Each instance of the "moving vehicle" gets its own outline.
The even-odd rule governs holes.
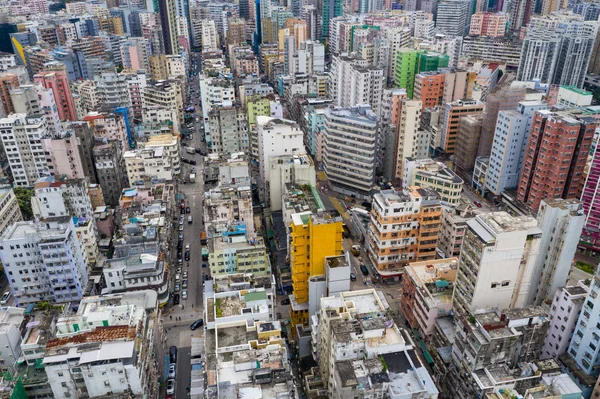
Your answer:
[[[177,362],[177,347],[175,346],[171,346],[170,349],[169,353],[170,357],[170,363],[176,364]]]
[[[0,300],[0,304],[5,305],[3,304],[7,304],[12,295],[11,292],[8,291],[4,293]]]
[[[168,377],[171,378],[175,378],[176,376],[176,364],[171,363],[169,366],[169,370]]]
[[[196,175],[195,173],[191,173],[189,176],[189,181],[192,183],[196,182],[195,181]]]
[[[189,154],[194,154],[196,153],[196,149],[193,147],[186,147],[186,152]]]
[[[369,272],[367,268],[364,264],[361,264],[360,267],[361,271],[364,276],[368,276],[369,274]]]
[[[356,281],[356,275],[354,273],[350,273],[350,277],[351,281]]]
[[[174,305],[178,305],[180,302],[180,296],[179,294],[175,294],[173,297],[173,301]]]
[[[199,319],[193,323],[192,324],[190,327],[191,330],[194,330],[202,326],[203,326],[203,319]]]
[[[193,160],[189,160],[188,163],[191,165],[197,165],[197,161]]]
[[[166,394],[169,395],[173,395],[175,392],[175,380],[173,379],[168,379],[167,381],[166,390]]]
[[[206,232],[202,231],[200,234],[200,242],[202,246],[207,245],[207,237]]]
[[[190,250],[190,245],[188,242],[185,247],[186,250]]]
[[[360,254],[360,246],[358,245],[354,245],[351,247],[351,251],[352,255],[357,256],[361,255]]]

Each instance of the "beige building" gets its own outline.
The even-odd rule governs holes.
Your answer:
[[[416,186],[433,190],[437,192],[440,200],[443,204],[455,206],[459,204],[461,194],[463,187],[464,181],[443,163],[429,159],[423,159],[419,160],[412,158],[404,158],[404,173],[402,181],[404,190],[411,186]]]
[[[2,235],[8,226],[9,227],[15,223],[23,220],[23,219],[18,203],[17,199],[12,189],[8,186],[0,187],[0,235]]]
[[[176,112],[178,121],[180,125],[184,123],[183,104],[182,90],[180,82],[176,80],[165,80],[161,81],[149,81],[143,91],[143,96],[144,106],[159,105]]]
[[[178,176],[181,170],[180,155],[180,149],[179,138],[170,134],[160,134],[149,137],[147,142],[142,147],[146,149],[163,148],[164,157],[170,159],[169,163],[170,163],[172,170],[174,176]]]

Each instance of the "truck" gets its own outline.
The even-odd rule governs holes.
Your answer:
[[[191,173],[189,176],[189,181],[192,183],[196,182],[195,181],[196,175],[195,173]]]
[[[357,256],[361,255],[360,254],[360,246],[358,245],[354,245],[351,247],[351,251],[352,255]]]
[[[209,252],[207,247],[203,247],[201,252],[202,256],[202,260],[204,261],[208,261],[209,256]]]
[[[196,149],[193,147],[186,147],[186,152],[189,154],[194,154],[196,153]]]
[[[200,234],[200,241],[202,246],[208,245],[207,244],[207,237],[206,232],[202,231]]]

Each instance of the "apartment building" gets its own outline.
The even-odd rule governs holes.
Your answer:
[[[533,277],[541,244],[541,230],[532,216],[513,217],[505,212],[493,212],[479,215],[467,222],[467,228],[461,250],[453,300],[454,311],[460,318],[477,309],[490,308],[513,308],[526,306],[531,290],[535,289]]]
[[[208,114],[208,120],[209,132],[206,136],[206,140],[210,145],[212,152],[222,156],[226,156],[240,152],[248,152],[249,148],[248,121],[246,112],[240,105],[231,103],[225,104],[218,106],[214,106]]]
[[[47,123],[45,118],[41,115],[35,116],[29,116],[19,113],[0,119],[0,135],[4,149],[7,154],[7,158],[14,185],[29,187],[40,177],[49,176],[49,170],[41,140],[47,133]]]
[[[469,206],[459,206],[457,207],[443,206],[440,227],[437,249],[438,255],[442,258],[455,257],[459,257],[467,225],[466,221],[474,216]]]
[[[236,185],[222,184],[208,192],[204,201],[204,210],[205,230],[209,237],[219,237],[230,229],[237,231],[237,234],[245,233],[249,239],[256,235],[255,231],[253,215],[251,186],[242,184]],[[219,173],[223,170],[219,167]]]
[[[48,168],[51,175],[64,176],[67,178],[73,178],[80,179],[86,177],[81,156],[86,154],[81,154],[79,148],[79,143],[73,131],[65,131],[58,135],[41,139],[43,149],[47,155]]]
[[[252,273],[237,273],[224,275],[214,275],[211,284],[205,286],[204,293],[204,318],[207,329],[215,330],[228,323],[237,323],[242,321],[249,324],[275,322],[275,309],[276,291],[275,279],[273,275],[259,277]]]
[[[518,186],[526,154],[527,144],[536,111],[546,109],[547,105],[543,102],[531,101],[520,102],[517,110],[507,110],[499,112],[496,125],[491,152],[488,172],[485,179],[485,187],[496,196],[500,196],[503,191],[514,189]]]
[[[331,187],[338,192],[349,194],[354,194],[360,197],[370,193],[375,183],[375,170],[379,130],[380,126],[376,115],[369,106],[358,106],[347,108],[327,108],[324,115],[324,129],[323,166]]]
[[[559,111],[539,110],[535,114],[527,144],[523,166],[517,190],[517,199],[534,212],[538,210],[542,199],[547,198],[575,198],[583,181],[583,172],[590,150],[592,140],[597,124],[596,120],[584,116],[580,117],[569,111]]]
[[[17,199],[11,187],[9,186],[0,187],[0,237],[4,232],[4,231],[15,223],[22,221],[23,217],[19,208]]]
[[[507,66],[516,67],[519,65],[522,45],[522,41],[496,37],[472,36],[467,36],[463,38],[461,54],[472,59],[480,60],[486,62],[498,62],[507,64]]]
[[[464,181],[449,168],[444,163],[430,159],[424,159],[418,160],[410,157],[404,159],[404,175],[402,181],[403,189],[406,190],[412,186],[416,186],[432,190],[436,192],[440,201],[445,205],[455,206],[459,204],[463,187]]]
[[[435,322],[438,317],[444,317],[450,315],[452,308],[452,297],[458,262],[458,258],[448,258],[418,262],[411,262],[405,267],[402,285],[402,294],[400,300],[400,307],[411,328],[417,329],[423,337],[429,336],[434,332]]]
[[[60,303],[78,301],[82,298],[87,281],[87,270],[81,245],[75,233],[75,227],[70,216],[49,218],[43,222],[19,222],[8,228],[0,238],[0,257],[9,280],[11,291],[18,306],[45,301]]]
[[[557,288],[552,299],[549,313],[550,321],[550,325],[542,352],[541,358],[555,359],[567,352],[571,340],[570,339],[573,335],[584,303],[589,291],[589,287],[584,284],[580,284],[577,286],[569,286]]]
[[[64,66],[61,68],[53,68],[50,70],[41,71],[32,77],[36,83],[41,84],[44,88],[52,90],[60,119],[63,120],[77,120],[77,116],[75,106],[69,84],[69,80],[67,72]]]
[[[0,116],[5,117],[15,112],[11,97],[11,91],[20,88],[20,83],[17,75],[12,73],[7,73],[5,72],[0,74]]]
[[[57,318],[54,332],[46,331],[51,335],[45,346],[45,353],[42,361],[54,398],[65,399],[85,395],[91,397],[126,395],[133,397],[143,396],[145,392],[155,392],[158,388],[158,370],[152,352],[155,342],[155,330],[157,302],[156,292],[146,291],[113,295],[87,297],[79,303],[77,313]],[[64,360],[67,352],[70,360]]]
[[[268,201],[271,211],[276,211],[281,210],[283,205],[282,198],[288,184],[297,185],[301,186],[307,184],[314,187],[316,184],[316,178],[315,167],[311,157],[305,154],[293,154],[274,157],[270,157],[269,162],[269,178],[266,187]]]
[[[481,115],[470,115],[459,118],[457,135],[454,155],[453,160],[454,165],[463,171],[467,172],[473,169],[477,157],[480,140],[482,134],[483,118]]]
[[[318,378],[306,377],[308,386],[313,387],[315,395],[318,391],[317,386],[333,398],[353,397],[357,396],[422,397],[436,398],[439,393],[431,377],[414,355],[414,344],[408,334],[387,317],[387,304],[374,289],[367,289],[342,293],[338,296],[321,298],[320,313],[313,318],[312,335],[313,357],[319,366],[320,376],[321,386],[317,382]],[[386,375],[386,377],[371,379],[371,375]],[[390,385],[381,383],[388,380]]]
[[[411,186],[408,190],[387,190],[376,193],[373,197],[369,235],[368,254],[376,272],[383,281],[387,280],[398,281],[401,277],[404,268],[410,261],[423,261],[435,259],[442,209],[437,194],[433,191]]]
[[[151,147],[149,148],[143,148],[124,152],[123,155],[129,186],[132,187],[149,179],[155,179],[167,181],[172,181],[174,176],[170,157],[165,152],[163,147]]]
[[[474,36],[503,37],[505,34],[507,23],[507,16],[503,13],[481,12],[477,12],[471,16],[469,35]]]
[[[424,72],[415,75],[414,86],[413,99],[422,101],[422,110],[441,105],[444,95],[444,90],[445,74],[434,71]]]
[[[128,89],[127,76],[124,74],[118,74],[115,72],[104,72],[93,76],[99,105],[106,107],[131,107],[131,100]]]
[[[290,310],[291,320],[294,334],[298,325],[308,326],[310,314],[309,301],[309,288],[311,276],[325,276],[326,257],[342,255],[342,219],[325,210],[318,193],[313,186],[299,186],[289,185],[283,200],[283,220],[288,231],[288,249],[292,278],[293,293],[290,297]]]
[[[184,124],[183,101],[183,97],[181,83],[176,80],[166,80],[164,81],[149,81],[143,90],[143,102],[144,106],[158,105],[174,111],[177,116],[177,120],[180,126]]]
[[[129,128],[123,113],[117,112],[91,112],[83,117],[83,121],[93,128],[95,137],[117,142],[121,149],[124,150],[130,147],[129,142],[131,132]]]
[[[464,0],[441,0],[438,4],[436,11],[436,28],[447,35],[463,37],[470,31],[471,2]]]
[[[384,86],[384,70],[368,65],[367,61],[355,56],[350,56],[346,54],[341,55],[333,57],[329,79],[329,92],[334,104],[340,107],[351,107],[367,104],[371,106],[373,112],[378,113],[381,106],[381,102]]]
[[[443,109],[443,114],[441,124],[441,128],[437,135],[439,135],[439,149],[444,153],[449,155],[455,152],[459,123],[460,118],[465,116],[472,115],[476,116],[482,113],[484,108],[484,103],[477,100],[457,100],[457,101],[446,103]]]
[[[94,165],[96,170],[98,181],[102,189],[105,204],[115,206],[119,203],[119,199],[122,191],[127,184],[127,180],[125,166],[123,162],[122,151],[122,147],[118,141],[109,141],[105,144],[101,144],[93,146],[93,153]]]

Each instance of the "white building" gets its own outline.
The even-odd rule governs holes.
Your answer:
[[[567,282],[579,240],[585,221],[582,202],[576,199],[565,200],[558,198],[547,198],[542,200],[537,216],[538,226],[542,232],[540,243],[540,250],[535,268],[527,305],[540,305],[551,298],[558,287],[564,286]]]
[[[152,349],[159,336],[155,335],[157,319],[157,297],[154,291],[146,291],[116,295],[87,297],[81,301],[76,314],[58,318],[56,325],[56,331],[53,338],[47,341],[43,364],[52,392],[52,398],[63,399],[80,397],[82,391],[91,397],[106,397],[125,395],[129,397],[143,397],[145,393],[158,391],[158,372]]]
[[[7,70],[8,69],[16,66],[16,55],[9,53],[0,53],[0,72],[6,72]]]
[[[550,325],[542,352],[540,357],[555,359],[567,351],[570,341],[570,337],[572,337],[585,299],[589,291],[589,287],[581,283],[577,286],[571,286],[556,288],[549,313],[550,321]]]
[[[34,187],[34,193],[31,199],[31,205],[34,216],[37,220],[41,220],[58,216],[67,216],[92,219],[93,215],[93,211],[88,192],[88,185],[85,179],[77,180],[57,180],[53,175],[36,181]]]
[[[14,366],[21,356],[22,352],[21,345],[22,341],[21,334],[21,330],[23,327],[24,315],[25,309],[16,307],[0,307],[0,344],[2,348],[0,355],[0,359],[6,368]]]
[[[325,389],[329,392],[330,397],[338,398],[359,396],[401,398],[437,398],[438,391],[431,377],[422,365],[413,361],[414,344],[408,334],[386,317],[389,305],[374,289],[342,292],[340,296],[321,298],[320,313],[311,318],[313,357],[318,363]],[[386,373],[390,384],[380,384],[370,378],[370,374],[374,374]],[[388,367],[375,367],[374,358],[381,366],[383,358]],[[375,382],[361,384],[362,377]]]
[[[443,0],[438,3],[436,17],[436,29],[450,36],[462,37],[468,34],[470,29],[471,9],[472,3],[468,0]]]
[[[162,148],[166,163],[171,165],[173,175],[178,176],[181,171],[181,158],[179,138],[169,133],[165,134],[159,134],[149,137],[147,141],[143,144],[143,148],[147,150],[157,148]]]
[[[333,57],[329,77],[329,93],[332,98],[335,105],[342,107],[353,107],[366,104],[370,105],[375,113],[378,113],[381,106],[383,91],[385,82],[383,69],[368,66],[367,60],[346,54]]]
[[[122,106],[127,107],[131,107],[131,100],[128,88],[128,77],[124,74],[118,74],[115,72],[104,72],[93,76],[99,103],[101,106],[112,107]]]
[[[215,50],[219,48],[219,37],[215,21],[207,19],[201,21],[201,28],[202,46],[203,50]]]
[[[204,75],[200,75],[199,77],[200,99],[202,107],[202,112],[204,123],[205,131],[209,133],[209,112],[213,110],[213,106],[228,104],[235,102],[235,89],[233,84],[230,80],[214,78],[209,78]]]
[[[14,224],[23,220],[23,218],[19,207],[18,202],[13,190],[10,186],[0,187],[0,237],[6,229]]]
[[[460,316],[466,315],[479,309],[495,308],[500,309],[525,307],[530,291],[538,288],[532,285],[535,267],[541,244],[541,232],[535,219],[529,216],[513,217],[505,212],[494,212],[479,215],[467,222],[467,228],[460,256],[453,300],[454,311]]]
[[[282,210],[282,197],[286,190],[285,188],[287,184],[301,185],[308,184],[314,187],[316,184],[316,175],[313,161],[311,157],[301,152],[302,153],[279,156],[272,156],[269,160],[269,177],[265,187],[267,194],[265,198],[268,198],[271,211]]]
[[[547,109],[547,105],[543,102],[533,101],[524,101],[519,103],[518,110],[505,110],[499,112],[493,141],[488,170],[485,180],[485,187],[498,196],[508,189],[515,189],[518,185],[530,131],[532,126],[533,118],[537,110]]]
[[[378,118],[368,105],[347,108],[327,108],[324,115],[324,136],[323,159],[324,169],[330,183],[335,190],[343,193],[364,195],[372,190],[375,180],[376,157],[378,145],[379,127]]]
[[[147,148],[141,148],[124,152],[123,157],[125,163],[126,171],[130,188],[148,179],[155,179],[168,181],[172,181],[173,177],[173,167],[171,163],[171,159],[165,152],[164,147],[151,147]]]
[[[172,110],[176,112],[178,122],[180,126],[184,123],[183,98],[181,82],[172,79],[168,80],[155,82],[155,81],[148,82],[146,86],[143,90],[143,102],[144,106],[158,105]]]
[[[20,306],[45,300],[58,303],[80,301],[87,282],[87,270],[82,247],[76,236],[72,216],[48,218],[45,222],[19,222],[8,228],[0,238],[0,258],[5,269],[16,304]]]
[[[266,116],[256,116],[259,157],[259,166],[261,181],[264,187],[268,187],[270,176],[270,157],[299,154],[305,154],[305,149],[303,139],[303,132],[298,124],[293,121],[282,119],[278,119]]]
[[[449,168],[444,163],[430,159],[423,159],[419,160],[408,157],[404,159],[404,165],[402,183],[404,189],[408,189],[411,186],[417,186],[434,190],[439,194],[439,198],[442,204],[454,206],[458,205],[460,201],[464,183],[464,181]]]
[[[557,100],[558,104],[566,106],[575,108],[580,107],[584,107],[588,106],[592,104],[593,97],[592,92],[587,91],[573,86],[561,86],[558,92],[558,96]]]
[[[39,177],[48,176],[49,172],[45,154],[42,146],[41,139],[47,135],[47,124],[44,116],[28,116],[24,114],[13,114],[5,118],[0,119],[0,135],[7,157],[13,179],[16,186],[31,186]]]

